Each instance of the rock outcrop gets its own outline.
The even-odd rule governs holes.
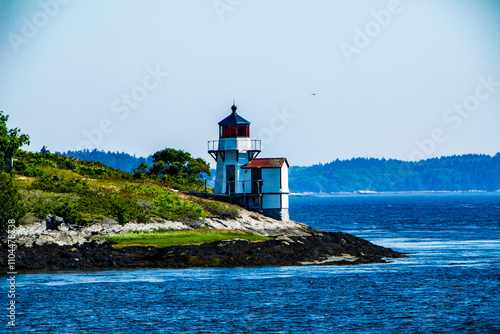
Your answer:
[[[384,262],[384,258],[393,258],[405,256],[397,252],[373,244],[367,241],[345,233],[321,232],[303,224],[292,221],[280,221],[252,212],[241,210],[238,219],[225,219],[211,218],[189,223],[160,220],[154,220],[147,224],[129,223],[122,226],[114,221],[97,223],[87,227],[74,226],[63,223],[62,218],[49,216],[47,221],[17,228],[14,232],[17,245],[16,254],[16,272],[24,272],[54,270],[83,270],[133,268],[180,268],[207,266],[222,267],[245,266],[294,265],[321,265],[334,264],[338,265],[363,263]],[[203,227],[242,230],[275,238],[261,242],[254,242],[238,239],[186,246],[175,246],[162,248],[150,247],[135,247],[114,248],[112,243],[101,239],[87,238],[90,236],[113,235],[136,230],[145,231],[164,229],[185,229]],[[4,235],[0,248],[0,266],[6,267],[9,248]]]
[[[30,225],[18,227],[14,232],[16,236],[16,242],[20,245],[30,247],[34,245],[55,244],[60,246],[69,245],[80,245],[90,241],[86,238],[94,235],[114,235],[134,231],[150,231],[164,229],[185,229],[205,227],[221,229],[231,229],[247,231],[266,236],[277,236],[281,235],[294,236],[307,236],[316,231],[316,230],[306,225],[292,221],[279,221],[254,212],[247,211],[242,209],[237,219],[228,219],[208,218],[204,220],[188,223],[176,221],[170,221],[159,219],[152,219],[148,224],[143,224],[132,222],[122,225],[112,220],[98,223],[85,227],[71,225],[65,224],[63,219],[60,217],[49,215],[46,221],[37,223]]]
[[[318,231],[304,224],[289,220],[285,221],[277,220],[257,213],[244,210],[240,210],[239,218],[233,219],[229,219],[223,220],[215,218],[209,218],[204,221],[204,223],[207,227],[221,229],[229,229],[242,230],[266,236],[278,236],[282,235],[293,236],[307,236]]]

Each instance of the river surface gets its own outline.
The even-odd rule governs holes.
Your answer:
[[[344,332],[369,333],[500,333],[500,193],[459,194],[338,195],[327,197],[291,197],[290,217],[322,230],[347,232],[401,252],[411,253],[408,258],[393,260],[389,263],[368,265],[237,268],[151,269],[116,271],[47,273],[16,276],[16,327],[8,326],[7,310],[0,326],[0,332],[29,333],[317,333]],[[1,288],[3,309],[6,311],[8,286],[3,278]]]

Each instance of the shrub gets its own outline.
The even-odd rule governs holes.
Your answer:
[[[77,209],[86,213],[111,216],[116,218],[121,225],[127,223],[131,220],[136,219],[140,222],[145,222],[148,217],[144,208],[134,201],[128,198],[122,197],[115,194],[100,193],[90,190],[80,192],[78,201],[76,203]]]
[[[46,201],[41,197],[40,197],[35,201],[33,206],[30,206],[30,211],[34,213],[38,218],[44,218],[52,211],[52,206],[50,202]]]
[[[66,223],[80,225],[85,225],[87,222],[79,210],[75,203],[78,198],[76,195],[45,192],[35,190],[29,190],[25,191],[22,191],[22,195],[25,205],[34,216],[40,219],[45,219],[48,214],[54,214],[64,218]]]
[[[157,197],[162,195],[168,192],[168,191],[158,186],[139,183],[134,183],[136,184],[128,184],[125,186],[125,190],[135,194],[145,195]]]
[[[112,211],[113,216],[116,217],[119,223],[123,224],[127,223],[133,219],[137,219],[140,223],[147,222],[148,216],[143,207],[142,207],[133,200],[115,195],[110,195]]]
[[[84,181],[80,179],[73,179],[69,180],[54,174],[49,175],[45,175],[34,181],[32,183],[28,189],[44,190],[43,191],[58,193],[77,193],[81,191],[90,189],[89,185]]]
[[[206,218],[206,215],[203,209],[200,205],[184,200],[174,193],[169,192],[157,198],[154,202],[160,214],[162,214],[166,219],[187,221],[185,220],[197,220],[200,218]]]
[[[77,209],[75,204],[70,201],[66,199],[55,208],[54,213],[58,216],[64,218],[65,222],[69,224],[86,225],[87,222],[82,215]]]
[[[223,202],[211,200],[196,198],[194,201],[202,207],[206,211],[212,215],[221,218],[227,218],[234,219],[238,217],[239,213],[239,207],[234,205]]]
[[[45,218],[52,210],[54,206],[52,200],[43,196],[42,196],[41,192],[35,192],[26,196],[26,205],[30,208],[30,212],[34,213],[38,218]]]

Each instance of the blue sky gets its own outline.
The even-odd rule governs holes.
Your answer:
[[[291,165],[306,165],[356,157],[370,157],[415,160],[445,155],[476,153],[494,154],[500,151],[500,5],[497,1],[448,0],[432,1],[376,1],[210,0],[204,1],[72,0],[0,1],[0,109],[10,116],[9,126],[20,128],[31,136],[30,150],[38,150],[45,144],[52,151],[85,148],[119,151],[145,156],[167,147],[183,149],[210,162],[206,141],[218,138],[217,123],[228,115],[234,97],[240,114],[251,122],[251,137],[263,140],[262,157],[287,157]]]

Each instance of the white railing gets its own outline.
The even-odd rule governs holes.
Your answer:
[[[205,180],[206,186],[213,187],[214,189],[214,194],[224,194],[232,196],[239,195],[244,195],[242,196],[251,195],[258,195],[262,194],[262,180],[256,180],[234,181],[210,180]]]
[[[209,153],[210,152],[211,152],[223,150],[227,150],[227,147],[221,147],[221,140],[211,140],[207,143]],[[247,147],[247,150],[252,151],[261,151],[261,140],[251,140],[249,141],[250,145],[248,149]],[[227,138],[230,139],[237,139],[235,138]]]

